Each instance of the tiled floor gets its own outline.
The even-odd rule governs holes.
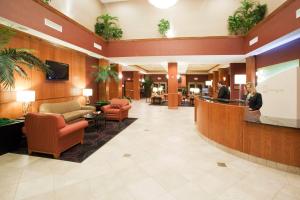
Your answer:
[[[177,110],[168,110],[167,107],[149,106],[142,101],[134,103],[130,115],[139,119],[100,149],[81,164],[49,159],[10,154],[0,156],[0,199],[29,199],[46,200],[50,199],[114,200],[215,200],[289,200],[300,199],[300,176],[295,175],[258,165],[226,153],[208,143],[199,137],[193,121],[193,108],[187,107],[182,107]],[[218,167],[216,162],[225,162],[227,167]]]

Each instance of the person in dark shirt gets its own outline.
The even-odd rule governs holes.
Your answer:
[[[229,90],[226,86],[222,81],[219,81],[218,84],[219,90],[218,94],[218,98],[223,99],[230,99],[230,94]]]
[[[255,111],[259,110],[262,106],[263,105],[262,96],[261,94],[257,92],[255,87],[254,83],[250,82],[249,81],[246,85],[247,94],[246,99],[246,103],[249,107],[249,111]]]

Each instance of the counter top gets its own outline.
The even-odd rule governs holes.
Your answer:
[[[262,116],[258,114],[251,114],[251,112],[249,112],[245,114],[245,116],[244,120],[247,122],[255,123],[259,124],[263,124],[276,126],[285,127],[291,128],[300,129],[300,120],[298,119],[289,119],[272,117],[266,116]]]

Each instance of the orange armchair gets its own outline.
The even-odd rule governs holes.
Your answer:
[[[131,105],[130,105],[128,100],[126,99],[112,99],[110,102],[111,104],[102,107],[102,111],[105,113],[106,117],[106,119],[111,120],[116,120],[120,122],[126,118],[128,118],[128,113],[131,108]]]
[[[83,143],[84,132],[84,128],[88,126],[88,122],[84,120],[71,124],[66,124],[64,119],[61,115],[57,114],[30,113],[29,113],[25,118],[25,125],[23,128],[23,133],[26,135],[28,144],[28,151],[30,155],[33,152],[37,152],[51,154],[56,158],[59,158],[61,153],[71,147],[79,143]]]

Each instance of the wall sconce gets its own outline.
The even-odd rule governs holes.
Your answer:
[[[89,97],[93,95],[93,90],[91,89],[85,88],[87,89],[83,89],[83,96],[87,97],[86,98],[86,105],[89,105],[90,104],[90,100]]]
[[[167,73],[166,78],[169,79],[169,75]]]
[[[194,80],[197,81],[198,79],[198,77],[194,77]]]
[[[224,75],[223,80],[224,81],[226,81],[226,77]]]
[[[177,80],[179,80],[181,76],[178,74],[176,76]]]
[[[119,80],[122,80],[123,76],[122,72],[121,74],[120,72],[118,75]]]
[[[161,80],[162,78],[161,77],[157,77],[157,80]]]
[[[21,102],[22,104],[22,110],[23,116],[27,116],[26,115],[28,112],[31,105],[31,103],[35,101],[35,91],[31,90],[24,90],[22,91],[17,91],[16,96],[16,100],[17,102]]]

